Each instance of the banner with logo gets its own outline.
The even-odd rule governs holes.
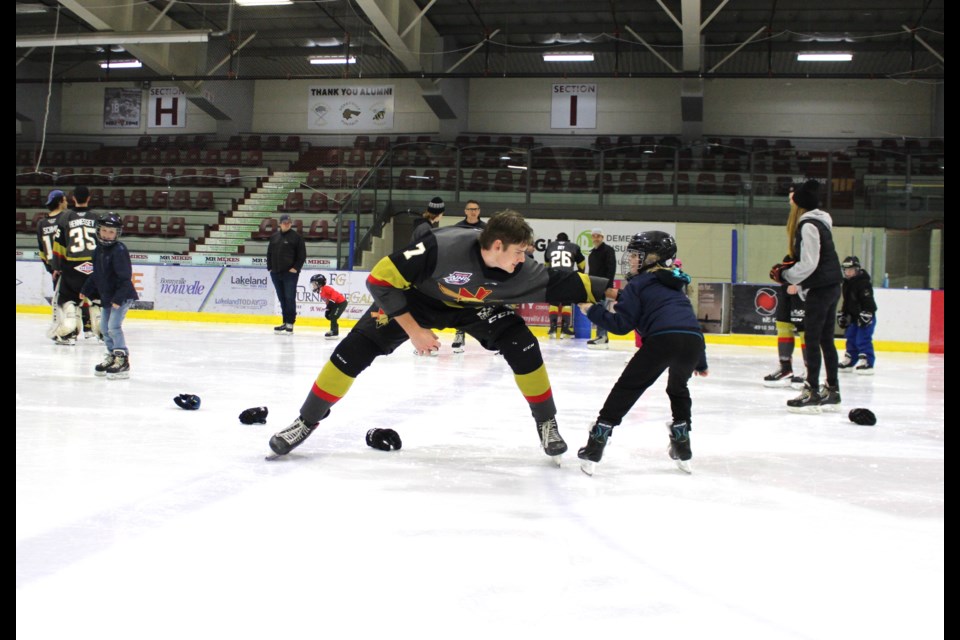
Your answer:
[[[394,85],[371,85],[332,84],[328,85],[308,87],[307,129],[317,131],[380,130],[389,130],[393,129],[394,103]]]
[[[158,309],[181,311],[197,311],[201,310],[205,301],[211,292],[215,283],[223,268],[185,266],[176,268],[160,268],[157,274],[155,302]]]
[[[305,269],[301,272],[297,289],[297,314],[306,317],[324,317],[326,309],[326,303],[321,300],[319,294],[312,291],[310,279],[314,274],[321,274],[325,276],[327,284],[345,296],[348,304],[342,318],[359,319],[373,303],[373,299],[366,287],[367,272],[359,272]],[[280,314],[279,302],[276,306],[276,314]]]
[[[558,233],[563,232],[573,241],[579,245],[586,258],[593,249],[591,230],[599,227],[604,232],[604,242],[615,249],[618,271],[619,273],[621,258],[629,242],[635,234],[644,231],[659,230],[676,236],[676,223],[627,222],[619,221],[555,220],[526,218],[536,234],[535,247],[535,258],[539,261],[543,262],[543,252],[550,241],[556,239]],[[682,248],[677,256],[682,258]]]
[[[776,335],[775,319],[778,304],[785,303],[781,298],[780,286],[734,283],[732,287],[732,295],[730,333],[769,335]]]
[[[199,310],[209,312],[247,314],[279,314],[279,308],[270,275],[265,269],[231,268],[220,270],[210,292],[204,299]]]

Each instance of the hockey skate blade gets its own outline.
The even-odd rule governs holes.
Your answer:
[[[265,456],[265,461],[276,461],[281,460],[287,458],[287,454],[282,454],[272,453]]]
[[[692,469],[689,460],[685,461],[679,460],[675,460],[676,464],[678,468],[682,471],[687,474],[692,474]]]
[[[589,460],[581,460],[580,465],[581,471],[585,474],[591,477],[593,476],[597,465],[597,463]]]
[[[798,407],[792,407],[788,406],[787,409],[788,412],[796,414],[809,415],[818,415],[822,413],[821,407],[817,405],[816,406]]]
[[[766,388],[774,388],[787,389],[791,387],[791,383],[789,378],[779,380],[775,381],[763,381],[763,386]]]
[[[554,456],[549,456],[549,457],[553,464],[554,464],[558,467],[562,467],[562,462],[563,454],[559,454]]]

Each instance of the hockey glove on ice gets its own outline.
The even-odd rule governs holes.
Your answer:
[[[850,316],[846,315],[842,311],[837,313],[836,317],[837,323],[840,329],[845,329],[849,326],[850,322]]]
[[[866,426],[874,426],[877,421],[876,415],[873,412],[866,408],[855,408],[849,412],[849,419],[856,424]]]
[[[397,432],[391,429],[374,428],[369,430],[366,435],[366,444],[373,448],[384,451],[390,451],[391,447],[396,450],[401,449],[402,443],[400,438]]]
[[[242,411],[239,415],[239,419],[241,423],[250,425],[253,424],[265,424],[267,419],[268,411],[267,407],[254,407]]]
[[[191,394],[180,394],[174,398],[174,402],[183,409],[188,410],[195,410],[199,409],[201,402],[199,396]]]
[[[865,327],[869,325],[873,322],[873,313],[864,311],[860,312],[857,323],[859,327]]]
[[[788,255],[784,257],[783,262],[777,264],[772,267],[769,273],[770,279],[781,284],[786,284],[782,277],[782,272],[788,269],[794,265],[797,262]]]

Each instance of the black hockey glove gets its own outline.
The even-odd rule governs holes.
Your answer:
[[[836,316],[837,323],[840,329],[845,329],[849,326],[850,322],[850,316],[839,311]]]
[[[267,407],[256,407],[246,409],[239,414],[239,419],[241,423],[250,425],[251,424],[265,424],[267,419],[268,411]]]
[[[855,408],[849,412],[849,419],[856,424],[866,426],[873,426],[878,422],[875,414],[867,408]]]
[[[859,315],[857,322],[859,327],[865,327],[870,325],[873,321],[873,313],[871,312],[862,311]]]
[[[330,303],[328,302],[325,309],[325,313],[324,315],[325,319],[329,320],[334,310],[334,306]]]
[[[180,394],[174,398],[174,402],[183,409],[188,410],[195,410],[199,409],[201,402],[199,396],[191,394]]]
[[[374,428],[369,430],[366,435],[366,444],[373,448],[384,451],[390,451],[391,447],[395,450],[401,449],[402,443],[400,438],[397,432],[391,429]]]

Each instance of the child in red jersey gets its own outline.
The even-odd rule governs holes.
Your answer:
[[[312,290],[320,295],[321,300],[326,302],[326,307],[325,318],[331,322],[331,330],[324,335],[328,339],[336,339],[339,334],[338,319],[344,312],[347,306],[347,302],[345,296],[332,287],[327,285],[327,280],[325,276],[321,274],[315,274],[310,279]]]

